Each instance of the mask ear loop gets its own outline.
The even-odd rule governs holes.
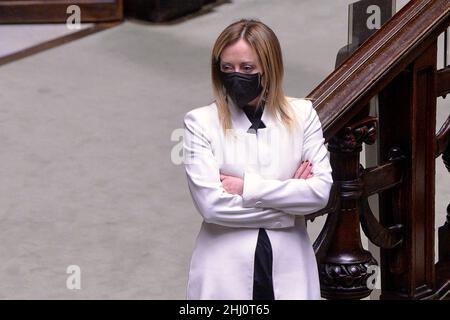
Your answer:
[[[227,92],[225,87],[223,83],[222,74],[222,72],[220,66],[220,60],[218,59],[216,59],[215,63],[218,73],[221,84],[222,92],[224,95],[227,102],[228,99]]]
[[[264,94],[266,93],[262,94],[258,102],[258,109],[265,105],[266,101],[266,94]],[[262,74],[260,73],[258,73],[258,80],[259,84],[258,85],[262,87]]]
[[[263,94],[262,93],[261,101],[265,103],[267,99],[267,90],[264,90]],[[262,79],[263,75],[261,74],[260,73],[259,80],[259,85],[263,86],[262,85]],[[264,87],[262,88],[264,89]]]
[[[227,91],[223,82],[223,81],[220,68],[219,67],[218,73],[219,73],[219,77],[221,84],[222,92],[225,97],[225,99],[228,103],[228,96]],[[218,66],[219,66],[220,62],[218,61],[216,62]]]
[[[228,103],[229,102],[228,99],[228,94],[226,89],[223,83],[222,84],[222,92],[225,97],[225,101]]]

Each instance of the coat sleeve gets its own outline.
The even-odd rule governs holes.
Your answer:
[[[184,118],[184,137],[183,142],[184,164],[189,189],[196,208],[207,223],[212,223],[230,227],[245,228],[266,228],[271,229],[291,227],[295,225],[295,216],[277,209],[269,208],[243,207],[243,198],[239,195],[234,195],[226,192],[222,185],[220,178],[219,166],[212,152],[211,141],[207,133],[202,127],[203,120],[191,111],[186,114]]]
[[[317,114],[310,101],[308,101],[304,119],[304,135],[302,155],[302,160],[310,160],[313,165],[313,169],[314,177],[307,179],[297,179],[293,178],[285,180],[265,179],[256,173],[244,172],[244,182],[243,199],[244,207],[260,207],[275,208],[294,215],[306,215],[321,210],[327,205],[331,189],[333,182],[331,173],[332,171],[324,141],[323,134],[320,121]]]

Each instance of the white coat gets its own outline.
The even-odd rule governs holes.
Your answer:
[[[320,288],[316,260],[306,228],[304,215],[320,210],[326,206],[332,184],[331,168],[323,136],[321,124],[310,100],[287,97],[300,125],[293,135],[275,120],[265,108],[261,118],[267,128],[258,129],[257,134],[246,133],[251,123],[243,111],[230,100],[229,106],[235,137],[225,140],[219,121],[216,103],[190,110],[184,117],[184,135],[183,146],[186,175],[189,188],[194,204],[203,219],[191,259],[186,295],[186,299],[239,299],[252,300],[254,261],[259,228],[265,228],[271,243],[273,255],[273,285],[275,299],[320,299]],[[227,193],[221,184],[219,171],[225,174],[244,178],[243,196]],[[307,179],[292,179],[302,160],[311,160],[314,177]]]

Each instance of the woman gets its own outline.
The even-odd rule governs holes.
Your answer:
[[[327,204],[332,183],[331,169],[318,116],[309,100],[285,97],[282,90],[283,67],[281,49],[277,38],[271,29],[259,21],[244,19],[230,25],[219,36],[212,51],[212,78],[215,100],[212,104],[192,110],[184,116],[185,131],[183,147],[187,180],[192,199],[203,220],[191,260],[187,290],[187,299],[243,299],[247,300],[286,299],[320,299],[320,290],[316,259],[306,229],[304,215],[320,210]]]

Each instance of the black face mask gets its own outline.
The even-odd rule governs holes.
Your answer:
[[[221,71],[220,73],[222,82],[227,92],[227,93],[238,107],[243,108],[247,104],[256,98],[261,93],[263,88],[261,84],[261,73],[247,74],[235,72],[231,73],[226,73]]]

